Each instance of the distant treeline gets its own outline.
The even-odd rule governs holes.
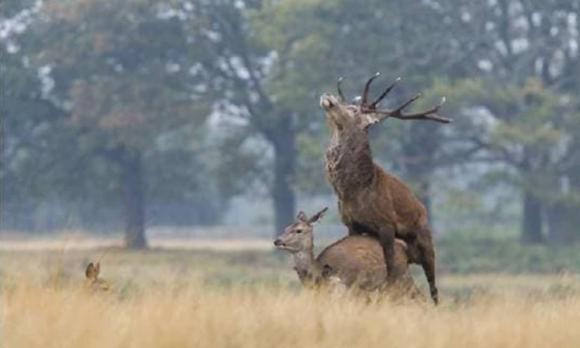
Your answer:
[[[324,177],[323,156],[328,139],[324,117],[317,104],[322,92],[334,92],[337,78],[344,75],[343,85],[348,99],[360,94],[362,83],[378,70],[384,74],[376,83],[385,85],[401,75],[403,79],[384,106],[400,102],[403,97],[424,90],[421,108],[447,96],[442,113],[455,121],[450,126],[391,120],[372,134],[374,157],[411,184],[437,220],[460,226],[459,221],[475,221],[485,226],[517,217],[522,242],[566,244],[580,240],[580,30],[580,0],[415,1],[295,0],[80,0],[3,0],[0,4],[1,116],[1,229],[45,231],[74,224],[90,229],[125,228],[128,247],[146,247],[145,227],[148,222],[179,225],[220,223],[233,197],[245,195],[251,199],[271,199],[275,232],[293,220],[297,211],[297,198],[331,193]]]

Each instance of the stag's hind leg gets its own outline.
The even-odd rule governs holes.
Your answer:
[[[417,244],[419,255],[420,262],[423,269],[425,273],[429,286],[430,292],[431,297],[435,304],[438,304],[438,290],[436,285],[435,262],[435,254],[431,231],[429,227],[424,227],[418,234],[417,240]]]

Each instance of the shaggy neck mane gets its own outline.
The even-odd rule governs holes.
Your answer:
[[[326,153],[326,170],[329,182],[331,183],[335,191],[341,199],[345,198],[359,190],[367,187],[372,184],[374,173],[374,165],[367,132],[358,128],[351,130],[335,131],[331,138],[331,142]]]

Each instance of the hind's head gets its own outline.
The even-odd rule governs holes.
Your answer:
[[[276,248],[294,253],[302,251],[308,251],[313,249],[313,226],[321,219],[328,208],[325,208],[309,218],[302,211],[298,214],[296,222],[286,227],[283,232],[274,242]]]

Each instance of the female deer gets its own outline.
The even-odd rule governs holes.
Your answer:
[[[352,235],[339,240],[327,247],[315,259],[314,254],[314,230],[313,225],[319,221],[327,209],[325,208],[316,214],[309,218],[301,211],[297,216],[298,221],[288,226],[274,243],[277,248],[291,253],[294,259],[295,269],[302,283],[308,287],[337,283],[348,288],[354,287],[359,290],[369,291],[382,289],[385,284],[387,272],[381,246],[375,238],[361,235]],[[406,244],[400,240],[396,240],[395,251],[395,261],[398,268],[405,270],[404,279],[401,289],[405,293],[413,297],[420,296],[420,291],[416,288],[411,276],[406,271],[408,267],[408,260],[406,252]]]

